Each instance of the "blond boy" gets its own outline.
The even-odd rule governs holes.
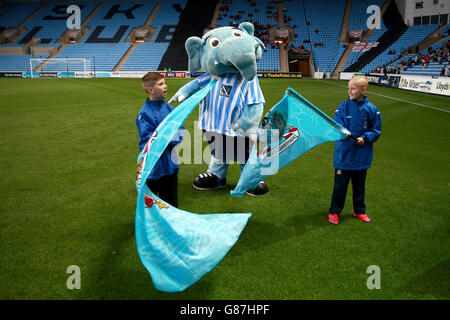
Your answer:
[[[354,76],[348,83],[348,99],[336,109],[334,120],[349,130],[353,138],[349,138],[335,142],[334,157],[335,176],[331,204],[328,215],[330,224],[339,224],[339,216],[344,207],[348,184],[351,180],[353,191],[353,202],[354,216],[365,222],[371,222],[370,218],[366,215],[365,194],[365,184],[368,167],[370,168],[373,156],[373,143],[377,141],[381,133],[381,114],[377,107],[368,101],[366,94],[368,87],[368,82],[366,78],[362,76]]]

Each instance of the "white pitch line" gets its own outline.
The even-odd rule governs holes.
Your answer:
[[[372,94],[399,101],[404,102],[411,104],[420,106],[448,113],[450,113],[450,110],[441,109],[439,108],[426,105],[402,99],[384,95],[368,91],[367,93]],[[332,84],[332,85],[344,88],[348,88],[346,86],[342,86],[334,84]],[[326,82],[327,84],[331,84],[332,83]],[[411,92],[413,92],[412,90]]]
[[[450,110],[441,109],[439,108],[426,105],[409,101],[398,98],[388,96],[372,92],[368,92],[368,93],[384,97],[404,102],[411,104],[412,104],[424,107],[433,109],[444,112],[449,113],[450,113]]]

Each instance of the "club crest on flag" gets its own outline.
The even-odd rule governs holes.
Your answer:
[[[299,94],[289,87],[282,100],[273,107],[264,117],[259,132],[260,152],[256,152],[256,146],[254,146],[250,156],[242,172],[236,188],[229,193],[233,196],[241,197],[245,195],[246,191],[255,188],[259,182],[276,173],[281,169],[315,146],[328,141],[335,141],[348,138],[348,131]]]
[[[143,152],[147,152],[158,135],[158,131],[156,129],[149,139],[145,147]]]
[[[169,206],[161,201],[160,202],[157,198],[153,198],[147,195],[145,195],[145,206],[148,207],[152,207],[154,203],[155,204],[161,209],[165,208],[169,208]]]
[[[298,130],[299,129],[289,124],[285,129],[284,133],[282,135],[280,140],[280,144],[279,144],[272,149],[270,146],[266,146],[258,155],[261,160],[269,159],[278,155],[282,152],[286,150],[295,143],[300,135]]]
[[[257,154],[260,159],[264,159],[267,158],[267,155],[271,150],[270,146],[267,146],[265,147],[259,152]]]
[[[283,134],[283,136],[285,139],[289,139],[292,136],[298,137],[299,135],[298,129],[292,126],[289,126],[287,132]]]

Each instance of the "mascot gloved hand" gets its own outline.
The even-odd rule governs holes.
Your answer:
[[[203,71],[205,74],[183,86],[168,102],[181,102],[208,84],[213,76],[218,80],[207,96],[200,102],[198,128],[203,131],[209,143],[211,151],[211,159],[207,172],[198,175],[194,181],[194,187],[201,190],[207,190],[225,187],[229,161],[239,161],[242,170],[257,139],[258,125],[262,115],[265,102],[256,74],[257,70],[257,63],[261,58],[265,46],[254,34],[254,26],[248,22],[240,23],[239,28],[229,27],[223,27],[214,29],[206,33],[202,38],[194,37],[188,38],[185,44],[189,59],[189,72]],[[256,188],[247,192],[252,195],[265,195],[269,190],[263,181]]]

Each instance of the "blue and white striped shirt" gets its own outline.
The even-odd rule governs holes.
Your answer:
[[[265,103],[264,97],[260,88],[257,76],[251,81],[247,81],[239,74],[228,74],[220,77],[209,93],[200,103],[199,119],[198,128],[203,130],[221,133],[230,136],[239,136],[240,134],[232,129],[232,125],[240,118],[245,106],[258,103]],[[201,87],[206,86],[213,75],[206,74],[196,79],[196,80]]]

